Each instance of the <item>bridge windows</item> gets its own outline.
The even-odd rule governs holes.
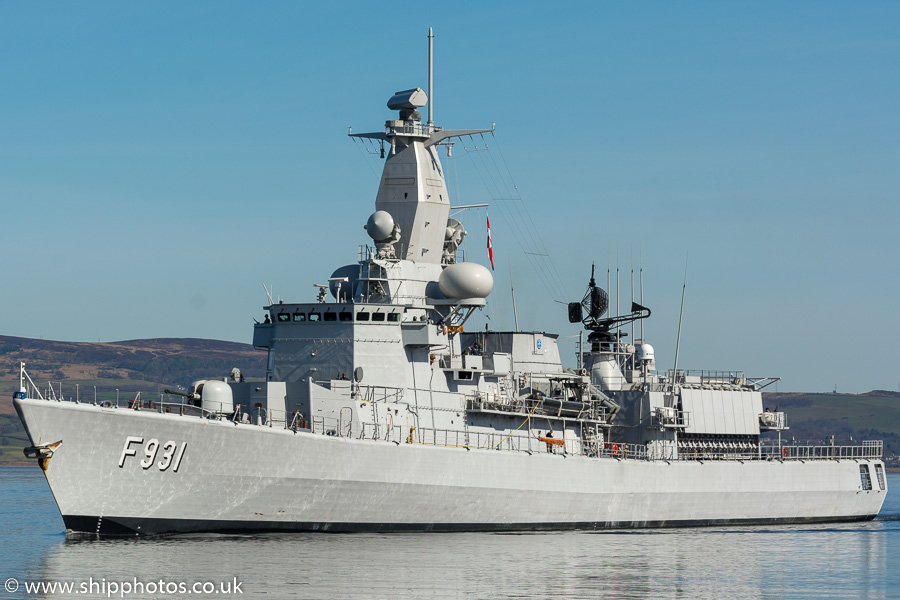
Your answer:
[[[354,313],[353,308],[333,310],[329,309],[324,312],[313,311],[307,312],[296,310],[292,312],[281,312],[273,314],[274,321],[278,323],[290,323],[333,322],[352,323],[354,320],[358,322],[393,323],[401,323],[402,312],[379,312],[384,309],[373,307],[376,311],[360,310]]]

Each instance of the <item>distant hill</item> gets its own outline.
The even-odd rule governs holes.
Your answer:
[[[900,453],[900,393],[883,390],[874,390],[861,394],[806,393],[763,393],[764,404],[772,409],[786,412],[787,424],[790,428],[785,434],[788,439],[820,441],[828,441],[832,435],[838,440],[883,440],[885,445],[885,458],[890,460],[892,465],[897,466]]]
[[[265,376],[266,353],[249,345],[232,342],[186,338],[165,338],[99,343],[63,342],[4,336],[0,336],[0,381],[18,381],[19,362],[25,362],[27,371],[36,383],[46,381],[106,381],[118,385],[124,381],[146,382],[156,384],[184,384],[201,377],[223,377],[234,367],[240,368],[248,378],[261,378]]]

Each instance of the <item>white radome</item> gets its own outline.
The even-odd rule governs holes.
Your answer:
[[[493,289],[493,277],[489,270],[481,264],[468,262],[452,264],[445,268],[441,274],[438,282],[441,292],[448,298],[486,298]]]
[[[650,344],[646,343],[641,343],[637,348],[637,357],[639,361],[644,362],[650,362],[655,359],[654,352],[654,348]]]
[[[329,279],[329,290],[332,297],[338,300],[338,284],[340,283],[340,292],[343,299],[339,299],[342,302],[348,302],[353,296],[357,285],[359,273],[359,264],[351,264],[340,267],[334,271]],[[342,282],[337,281],[343,278],[347,280]]]
[[[394,226],[394,218],[386,211],[380,210],[373,213],[369,218],[365,227],[368,234],[374,241],[378,241],[383,240],[391,236]]]

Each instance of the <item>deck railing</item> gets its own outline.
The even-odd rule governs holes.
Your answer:
[[[883,441],[863,441],[861,445],[782,445],[780,451],[776,445],[761,446],[761,452],[767,452],[772,455],[776,455],[780,452],[782,458],[792,460],[835,459],[859,459],[880,458],[883,454]]]
[[[382,423],[364,423],[352,420],[349,408],[339,418],[315,417],[309,419],[297,412],[236,405],[230,410],[211,410],[188,403],[182,398],[162,393],[130,392],[126,395],[117,389],[105,390],[75,385],[65,388],[59,384],[48,385],[43,394],[29,385],[26,395],[52,402],[73,402],[94,405],[103,410],[152,411],[178,418],[198,417],[204,419],[228,420],[237,424],[302,431],[320,435],[440,447],[567,455],[610,458],[621,460],[691,460],[782,461],[879,459],[883,457],[883,441],[862,441],[858,444],[832,444],[796,443],[781,445],[764,440],[757,448],[679,448],[677,457],[652,458],[646,445],[611,442],[600,437],[582,438],[565,436],[547,441],[538,430],[525,429],[509,432],[488,432],[470,429],[457,430],[394,426]],[[366,388],[366,397],[384,398],[393,397],[396,392],[394,388]]]
[[[802,461],[808,460],[849,459],[880,459],[883,455],[883,441],[864,441],[859,445],[790,444],[781,446],[764,442],[754,449],[701,448],[680,448],[678,460],[733,460],[744,461],[757,460]]]

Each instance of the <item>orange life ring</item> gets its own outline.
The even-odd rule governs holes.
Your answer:
[[[788,456],[788,452],[787,447],[783,447],[782,450],[782,457],[785,458]]]
[[[614,457],[615,456],[618,456],[619,452],[618,445],[616,444],[614,444],[612,448]]]

